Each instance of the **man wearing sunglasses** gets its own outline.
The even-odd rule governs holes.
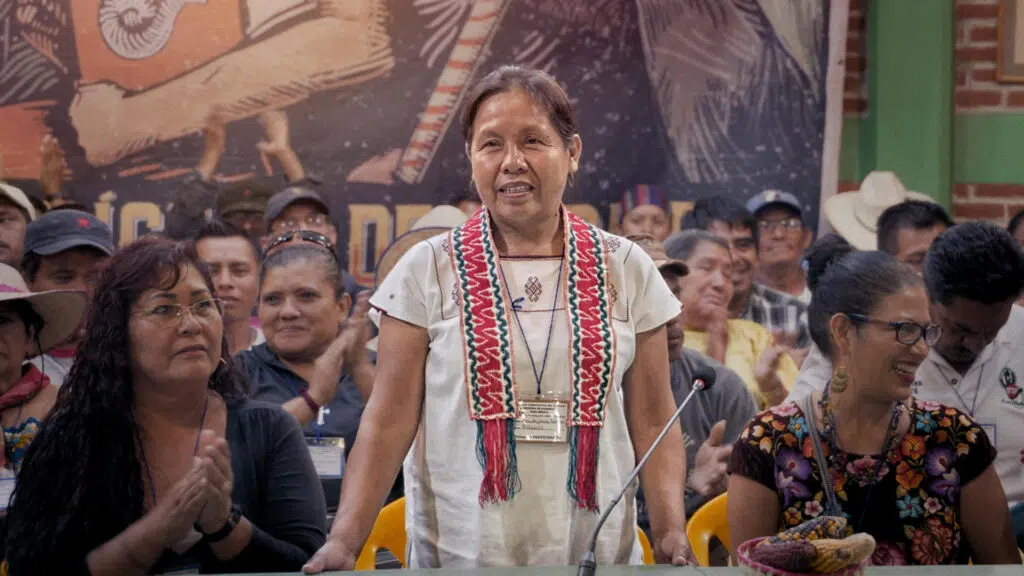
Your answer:
[[[996,468],[1011,506],[1024,500],[1024,356],[1020,345],[1024,340],[1024,310],[1014,304],[1024,288],[1024,252],[1006,230],[987,222],[969,222],[950,228],[934,241],[924,261],[923,272],[931,306],[931,319],[943,329],[926,359],[917,370],[913,393],[920,399],[938,402],[967,412],[984,428],[997,453]]]
[[[332,245],[337,245],[337,230],[331,219],[329,206],[317,192],[305,186],[289,186],[269,199],[264,216],[267,234],[264,240],[264,249],[276,237],[295,230],[307,230],[319,233],[329,239]]]

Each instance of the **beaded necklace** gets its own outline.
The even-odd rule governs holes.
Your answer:
[[[846,453],[840,450],[838,432],[830,394],[832,381],[828,381],[819,403],[819,407],[822,414],[822,434],[829,446],[829,454],[827,460],[827,464],[830,470],[838,470],[840,474],[846,470],[847,462]],[[881,471],[886,462],[898,429],[899,421],[903,406],[903,402],[897,402],[894,406],[880,455],[872,472],[869,484],[869,489],[856,523],[856,531],[860,533],[875,488]],[[839,512],[833,486],[824,486],[828,498],[838,508],[834,512]]]

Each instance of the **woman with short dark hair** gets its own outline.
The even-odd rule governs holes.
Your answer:
[[[333,252],[320,243],[300,240],[275,247],[264,260],[259,277],[259,316],[267,341],[235,357],[247,372],[254,399],[281,405],[302,424],[308,447],[319,455],[316,461],[329,509],[336,506],[345,456],[355,442],[365,404],[373,383],[365,336],[360,328],[365,324],[366,296],[361,297],[363,303],[350,319],[351,299],[344,286],[342,270]]]
[[[98,282],[83,345],[55,406],[26,455],[8,517],[7,558],[9,574],[65,574],[124,575],[184,571],[221,572],[295,571],[324,540],[325,507],[314,469],[296,422],[278,407],[249,401],[232,366],[224,337],[221,304],[214,298],[212,283],[193,246],[147,237],[115,254]]]
[[[942,333],[931,321],[928,301],[920,275],[883,252],[855,252],[836,256],[817,281],[809,309],[809,325],[814,342],[832,362],[834,373],[823,391],[766,410],[753,418],[733,448],[729,489],[729,522],[734,543],[770,535],[822,515],[845,516],[855,531],[871,534],[877,543],[872,561],[876,564],[976,564],[1019,564],[1005,495],[994,468],[995,450],[983,428],[966,413],[937,403],[915,400],[912,395],[916,370]]]

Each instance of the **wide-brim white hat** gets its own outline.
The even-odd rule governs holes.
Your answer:
[[[434,208],[415,222],[409,231],[395,239],[383,253],[376,267],[376,285],[379,286],[408,250],[419,242],[443,233],[464,223],[468,220],[468,216],[459,209],[449,205],[441,205]],[[377,337],[367,343],[367,348],[373,351],[377,351]]]
[[[449,205],[441,205],[434,208],[415,222],[409,231],[398,237],[385,249],[376,266],[375,283],[379,286],[405,253],[413,246],[419,242],[461,225],[467,221],[468,217],[459,209]]]
[[[878,219],[885,210],[895,205],[912,200],[935,203],[934,199],[924,194],[908,190],[894,172],[886,171],[876,171],[868,174],[864,179],[858,191],[839,194],[827,199],[824,208],[825,216],[835,231],[857,249],[864,251],[877,250],[877,227]]]
[[[30,292],[20,273],[9,265],[0,264],[0,304],[20,300],[28,302],[43,321],[43,326],[38,335],[39,354],[45,353],[66,340],[78,329],[86,307],[86,298],[84,293],[79,291],[62,291]]]

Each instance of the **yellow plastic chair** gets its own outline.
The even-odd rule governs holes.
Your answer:
[[[387,549],[398,559],[404,569],[406,565],[406,552],[407,538],[405,528],[405,499],[403,497],[385,506],[381,511],[376,520],[372,531],[357,560],[355,569],[358,571],[375,570],[377,553],[381,549]]]
[[[655,565],[655,560],[652,546],[647,536],[643,530],[638,527],[638,533],[640,542],[643,552],[644,565]]]
[[[706,567],[710,565],[710,543],[713,538],[717,538],[731,554],[732,549],[728,518],[728,508],[727,493],[723,493],[706,503],[693,514],[686,527],[687,536],[695,557],[700,565]]]
[[[379,550],[387,549],[398,559],[404,569],[406,565],[406,554],[407,538],[405,530],[405,500],[404,496],[384,507],[379,514],[372,531],[357,560],[356,571],[376,570],[376,557]],[[637,530],[643,553],[644,563],[651,566],[655,563],[653,550],[650,542],[645,533],[638,526]]]

